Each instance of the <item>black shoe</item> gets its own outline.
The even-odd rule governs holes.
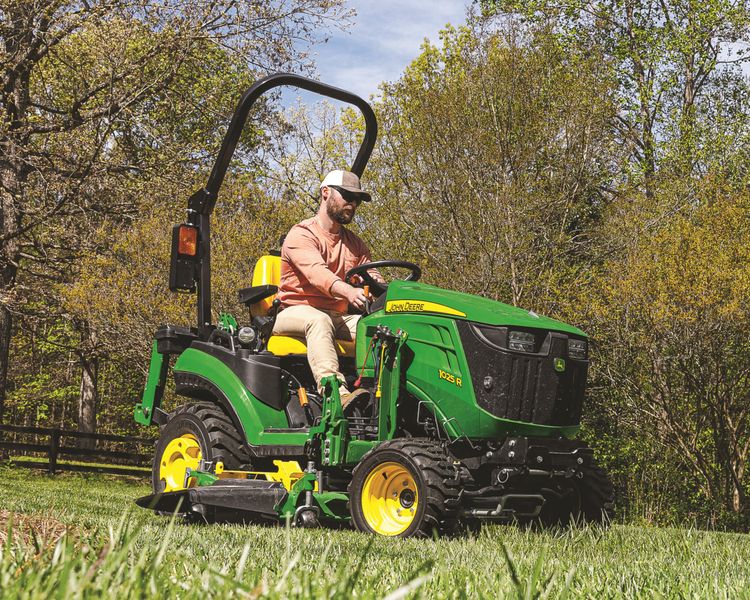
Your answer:
[[[345,413],[348,413],[347,408],[350,408],[357,404],[356,400],[359,398],[369,398],[370,391],[364,388],[360,388],[358,389],[343,395],[341,398],[342,407]]]

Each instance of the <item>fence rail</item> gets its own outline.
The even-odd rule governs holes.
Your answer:
[[[145,445],[151,451],[155,439],[107,434],[96,434],[52,428],[47,428],[7,425],[0,425],[0,450],[21,453],[47,454],[47,462],[33,461],[15,461],[15,466],[46,469],[51,475],[61,471],[92,472],[144,476],[150,474],[151,453],[135,451],[96,448],[96,442],[109,442],[138,448]],[[94,448],[73,447],[61,444],[63,438],[94,440]],[[13,434],[14,438],[31,436],[46,437],[50,440],[44,444],[34,441],[4,440],[6,434]],[[60,458],[73,458],[82,463],[97,461],[107,463],[117,461],[118,465],[84,464],[72,464],[60,462]]]

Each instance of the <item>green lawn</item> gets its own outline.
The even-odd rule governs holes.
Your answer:
[[[344,597],[523,597],[523,589],[532,597],[590,597],[641,597],[750,598],[750,537],[743,535],[680,529],[663,529],[616,525],[607,531],[584,529],[540,533],[507,526],[485,526],[478,537],[429,541],[374,538],[350,531],[306,530],[257,526],[200,526],[175,523],[136,508],[132,499],[149,491],[142,481],[103,476],[68,474],[51,477],[32,471],[0,468],[0,517],[17,522],[9,537],[6,523],[0,540],[14,539],[0,547],[0,595],[4,598],[44,598],[105,597],[109,598]],[[70,527],[67,535],[55,542],[63,525]],[[43,539],[36,539],[28,532],[37,530]],[[505,548],[511,557],[512,570],[505,557]]]

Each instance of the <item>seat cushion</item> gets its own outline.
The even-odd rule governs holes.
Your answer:
[[[307,354],[307,346],[304,338],[279,335],[274,335],[269,338],[267,346],[268,351],[277,356],[284,356],[294,354]],[[336,340],[337,352],[340,356],[355,357],[356,342],[345,340]]]

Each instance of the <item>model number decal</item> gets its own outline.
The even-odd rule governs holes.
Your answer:
[[[462,377],[454,375],[439,368],[439,378],[454,384],[458,387],[462,387]]]

